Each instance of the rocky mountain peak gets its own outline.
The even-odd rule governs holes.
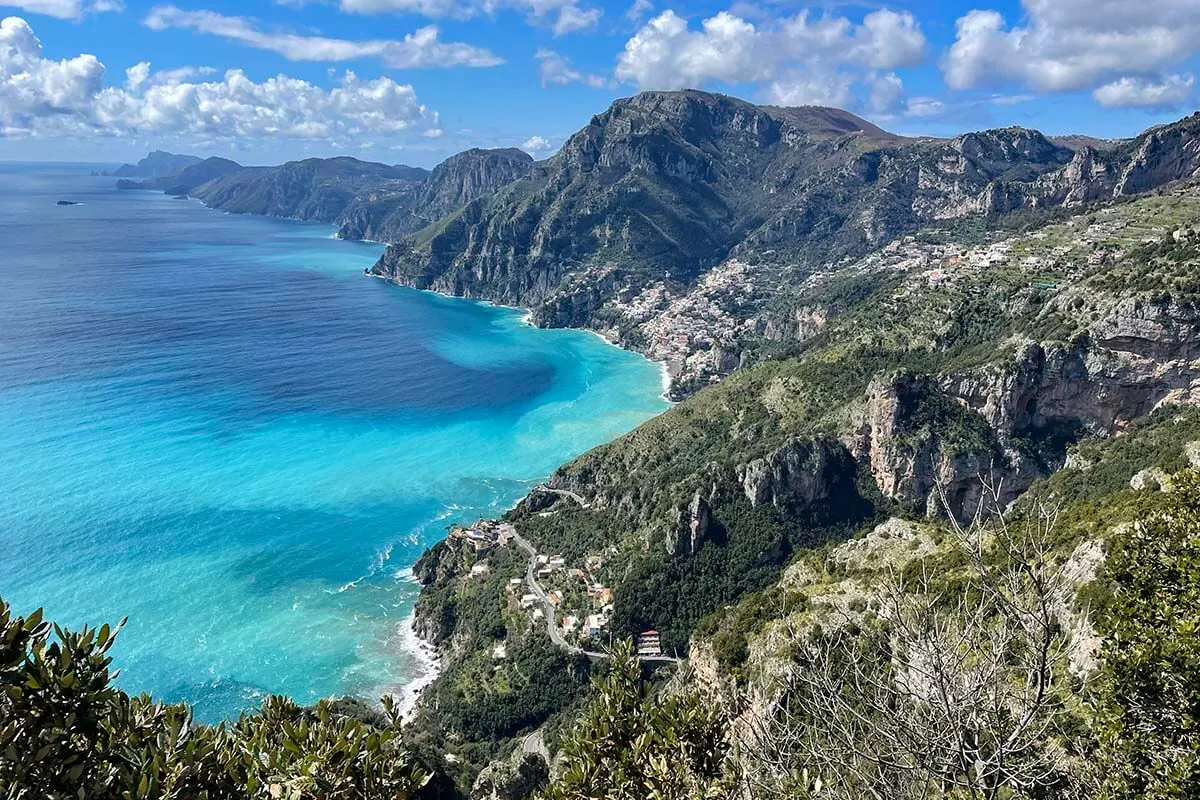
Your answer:
[[[476,148],[455,155],[435,167],[417,197],[417,205],[435,208],[442,214],[447,214],[467,203],[498,190],[529,173],[535,164],[533,157],[517,148],[483,149]],[[434,217],[425,219],[426,223],[434,221]]]
[[[691,90],[668,92],[646,92],[614,102],[607,111],[592,118],[589,124],[570,138],[557,159],[564,168],[589,171],[594,168],[663,170],[676,177],[703,177],[708,173],[699,159],[719,159],[721,154],[745,146],[764,148],[777,144],[783,124],[764,109],[734,98]]]
[[[1016,126],[989,130],[960,135],[951,141],[951,146],[967,158],[997,162],[1030,161],[1040,163],[1068,163],[1073,155],[1071,149],[1055,144],[1039,131]]]
[[[651,91],[615,101],[606,112],[597,116],[563,148],[583,154],[602,142],[655,136],[704,149],[710,146],[771,148],[782,142],[793,145],[857,135],[880,141],[897,141],[901,139],[850,113],[839,109],[815,106],[790,107],[760,106],[729,96],[695,90]]]
[[[442,172],[458,168],[464,165],[478,162],[495,163],[506,161],[528,164],[534,163],[535,159],[526,152],[518,148],[496,148],[492,149],[472,148],[454,155],[448,158],[436,166],[431,173],[431,178]]]
[[[699,115],[709,117],[761,111],[760,107],[741,99],[721,94],[691,89],[670,91],[645,91],[631,97],[619,99],[613,102],[608,111],[601,115],[633,112],[657,116],[664,120],[681,122]]]

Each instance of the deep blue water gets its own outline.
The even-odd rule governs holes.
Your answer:
[[[623,433],[664,408],[658,367],[583,332],[533,330],[513,311],[404,289],[362,276],[382,248],[334,240],[326,226],[227,215],[155,193],[116,191],[111,178],[90,177],[86,168],[0,165],[0,594],[22,613],[43,605],[52,619],[73,625],[131,618],[114,651],[123,688],[195,703],[201,719],[219,719],[255,705],[268,693],[287,693],[304,702],[343,692],[371,696],[401,686],[420,671],[407,625],[416,591],[410,565],[452,523],[502,511],[569,457]],[[84,204],[59,208],[60,198]]]

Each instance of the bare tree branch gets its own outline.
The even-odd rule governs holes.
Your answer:
[[[845,613],[823,632],[785,622],[785,634],[800,652],[783,679],[774,703],[751,727],[747,756],[753,798],[795,794],[797,781],[820,782],[820,792],[801,786],[810,795],[840,799],[923,800],[951,792],[977,800],[1024,794],[1062,781],[1062,763],[1051,742],[1069,713],[1063,703],[1067,641],[1061,631],[1055,611],[1068,588],[1051,555],[1058,509],[1038,506],[1015,517],[1001,513],[1001,485],[983,481],[983,499],[972,522],[964,525],[948,512],[947,523],[954,545],[965,559],[966,569],[952,575],[933,575],[928,561],[905,574],[891,569],[883,576],[876,615],[857,621]]]

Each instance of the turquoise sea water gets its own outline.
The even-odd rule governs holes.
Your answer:
[[[114,652],[123,688],[195,703],[201,719],[218,719],[255,705],[268,693],[287,693],[304,702],[343,692],[371,696],[403,685],[421,670],[407,626],[416,590],[410,565],[453,522],[501,512],[566,459],[626,431],[665,408],[657,366],[582,332],[535,330],[517,312],[390,286],[361,274],[381,252],[379,246],[336,241],[325,226],[226,215],[155,193],[116,191],[113,179],[89,177],[85,167],[0,167],[0,546],[0,594],[23,613],[43,605],[51,618],[74,625],[131,618]],[[84,204],[59,208],[60,198]]]

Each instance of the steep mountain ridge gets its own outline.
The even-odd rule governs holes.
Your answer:
[[[1028,179],[1069,162],[1072,153],[1035,132],[1013,129],[964,135],[951,141],[902,139],[837,109],[761,107],[721,95],[689,92],[647,92],[616,103],[570,139],[531,182],[512,188],[406,250],[400,245],[381,262],[379,274],[520,301],[536,306],[543,287],[550,288],[575,265],[606,258],[632,270],[668,271],[684,282],[738,249],[786,245],[804,249],[806,261],[821,253],[861,252],[864,247],[880,244],[919,221],[986,210],[1010,210],[982,192],[995,181]],[[890,219],[905,208],[908,218]]]
[[[1194,114],[1177,122],[1152,128],[1135,138],[1102,149],[1087,144],[1077,150],[1069,163],[1057,174],[1049,175],[1037,182],[1032,202],[1033,206],[1062,205],[1075,205],[1105,198],[1129,196],[1153,190],[1173,181],[1195,177],[1200,170],[1200,114]]]
[[[606,257],[635,272],[671,273],[678,279],[689,279],[724,258],[733,246],[762,224],[761,214],[798,166],[796,152],[811,165],[897,139],[853,115],[832,109],[769,109],[715,94],[688,92],[647,92],[617,103],[567,140],[561,151],[542,165],[528,178],[466,208],[461,214],[389,251],[375,272],[416,286],[537,306],[575,266]]]
[[[234,213],[258,214],[332,223],[340,219],[343,212],[365,192],[391,191],[398,192],[424,180],[428,174],[425,170],[406,166],[393,166],[361,161],[347,156],[288,162],[277,167],[249,167],[220,177],[194,189],[191,194],[213,208]]]
[[[229,174],[236,173],[244,169],[242,165],[234,161],[218,157],[212,157],[185,167],[169,174],[139,182],[126,179],[119,180],[116,185],[120,189],[145,189],[158,190],[170,195],[184,195],[189,194],[201,186]]]
[[[523,151],[513,148],[498,149],[472,149],[450,157],[434,168],[422,182],[402,191],[371,191],[361,195],[340,214],[340,238],[391,242],[413,233],[457,210],[468,203],[492,193],[526,175],[533,169],[534,159]]]
[[[753,317],[755,332],[789,323],[762,316],[762,301],[845,259],[865,254],[921,227],[980,217],[997,219],[1017,211],[1031,215],[1147,192],[1200,173],[1200,117],[1194,116],[1101,149],[1081,139],[1068,148],[1035,131],[1013,127],[964,134],[952,139],[904,139],[835,109],[761,107],[725,96],[688,92],[649,92],[619,101],[570,138],[559,153],[502,190],[480,199],[386,251],[371,273],[401,284],[529,307],[539,325],[592,327],[633,348],[672,362],[672,347],[646,340],[645,318],[633,319],[627,311],[632,298],[658,308],[646,314],[657,318],[673,302],[711,307],[711,295],[692,300],[713,274],[735,261],[756,266],[749,301],[728,309],[721,341],[681,348],[680,361],[705,351],[704,365],[674,368],[680,395],[744,362],[746,326]],[[668,341],[687,336],[687,325],[662,333]]]

